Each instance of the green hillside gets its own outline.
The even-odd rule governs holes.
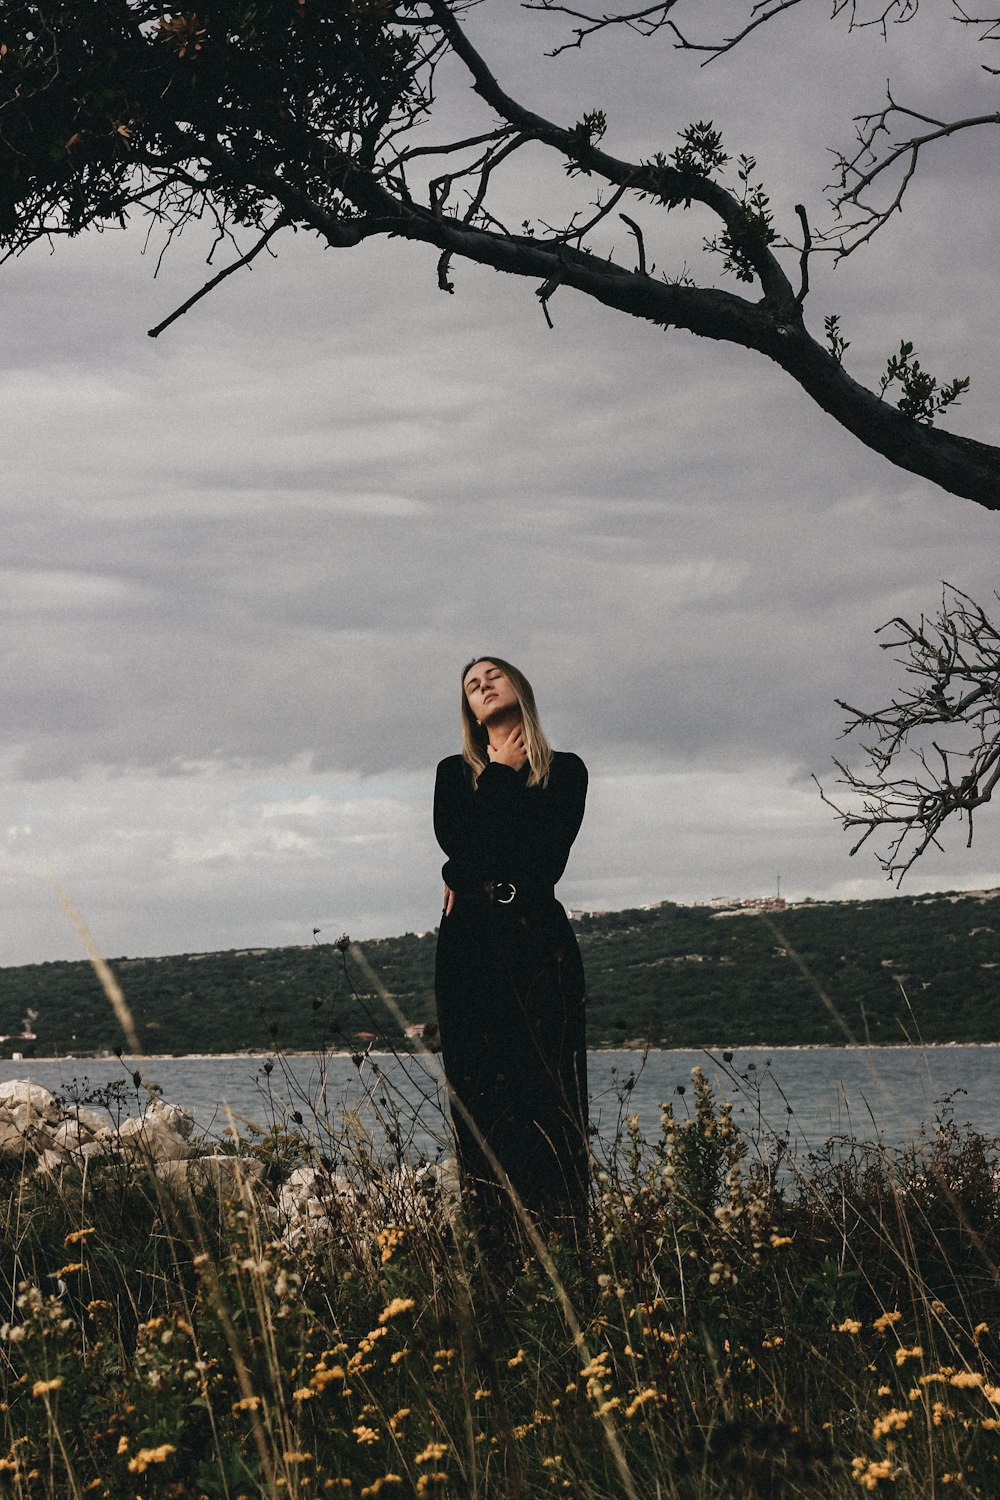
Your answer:
[[[589,985],[589,1033],[592,1046],[646,1041],[666,1046],[872,1043],[1000,1041],[1000,891],[813,904],[760,915],[722,915],[704,907],[663,906],[576,919]],[[381,1002],[365,994],[361,972],[332,944],[112,960],[147,1051],[169,1053],[359,1046],[401,1036]],[[123,1038],[89,965],[83,961],[0,968],[0,1055],[85,1054],[122,1047]],[[412,1025],[433,1021],[434,933],[364,941],[365,955]]]

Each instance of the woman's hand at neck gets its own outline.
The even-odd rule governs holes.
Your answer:
[[[487,753],[490,762],[505,765],[518,772],[527,762],[527,752],[524,744],[522,724],[518,719],[512,726],[505,725],[491,725],[489,732],[490,736]]]

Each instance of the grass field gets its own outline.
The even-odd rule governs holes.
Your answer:
[[[756,1155],[698,1072],[654,1139],[643,1139],[624,1099],[618,1139],[594,1165],[591,1226],[585,1245],[512,1241],[507,1256],[482,1257],[474,1227],[442,1189],[440,1176],[377,1157],[351,1121],[312,1120],[228,1147],[262,1175],[225,1190],[188,1187],[136,1162],[69,1165],[53,1176],[28,1175],[7,1158],[0,1251],[1,1493],[17,1497],[365,1496],[526,1497],[841,1497],[877,1491],[904,1499],[1000,1494],[1000,1212],[995,1145],[956,1125],[947,1110],[907,1152],[843,1141],[798,1162],[780,1139]],[[312,1206],[293,1223],[281,1211],[280,1183],[303,1163],[316,1168]]]

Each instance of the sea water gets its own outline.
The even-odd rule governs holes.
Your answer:
[[[599,1138],[609,1142],[625,1117],[635,1114],[645,1135],[658,1133],[661,1105],[667,1101],[681,1120],[693,1109],[692,1071],[698,1066],[731,1103],[740,1128],[763,1147],[786,1132],[796,1149],[815,1149],[834,1136],[900,1145],[916,1140],[945,1111],[989,1137],[1000,1137],[999,1050],[989,1045],[925,1048],[795,1048],[718,1050],[596,1051],[589,1055],[590,1113]],[[138,1114],[149,1102],[151,1085],[168,1101],[191,1108],[199,1131],[220,1137],[228,1130],[250,1135],[277,1127],[315,1130],[357,1128],[379,1136],[396,1131],[404,1148],[433,1156],[449,1149],[439,1058],[368,1054],[356,1061],[344,1054],[265,1057],[250,1055],[0,1061],[0,1082],[27,1077],[66,1099],[107,1099],[115,1112]]]

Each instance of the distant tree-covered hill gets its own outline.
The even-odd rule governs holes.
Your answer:
[[[1000,891],[808,904],[773,913],[725,915],[704,907],[662,906],[575,919],[589,979],[589,1039],[594,1046],[644,1042],[665,1046],[879,1043],[1000,1041]],[[297,947],[112,960],[146,1051],[173,1053],[363,1046],[402,1039],[398,1025],[378,997],[369,994],[357,963],[335,945],[318,943]],[[125,1042],[88,962],[51,962],[0,970],[0,1055],[78,1055],[120,1048]],[[363,953],[411,1026],[433,1023],[434,933],[364,941]]]

